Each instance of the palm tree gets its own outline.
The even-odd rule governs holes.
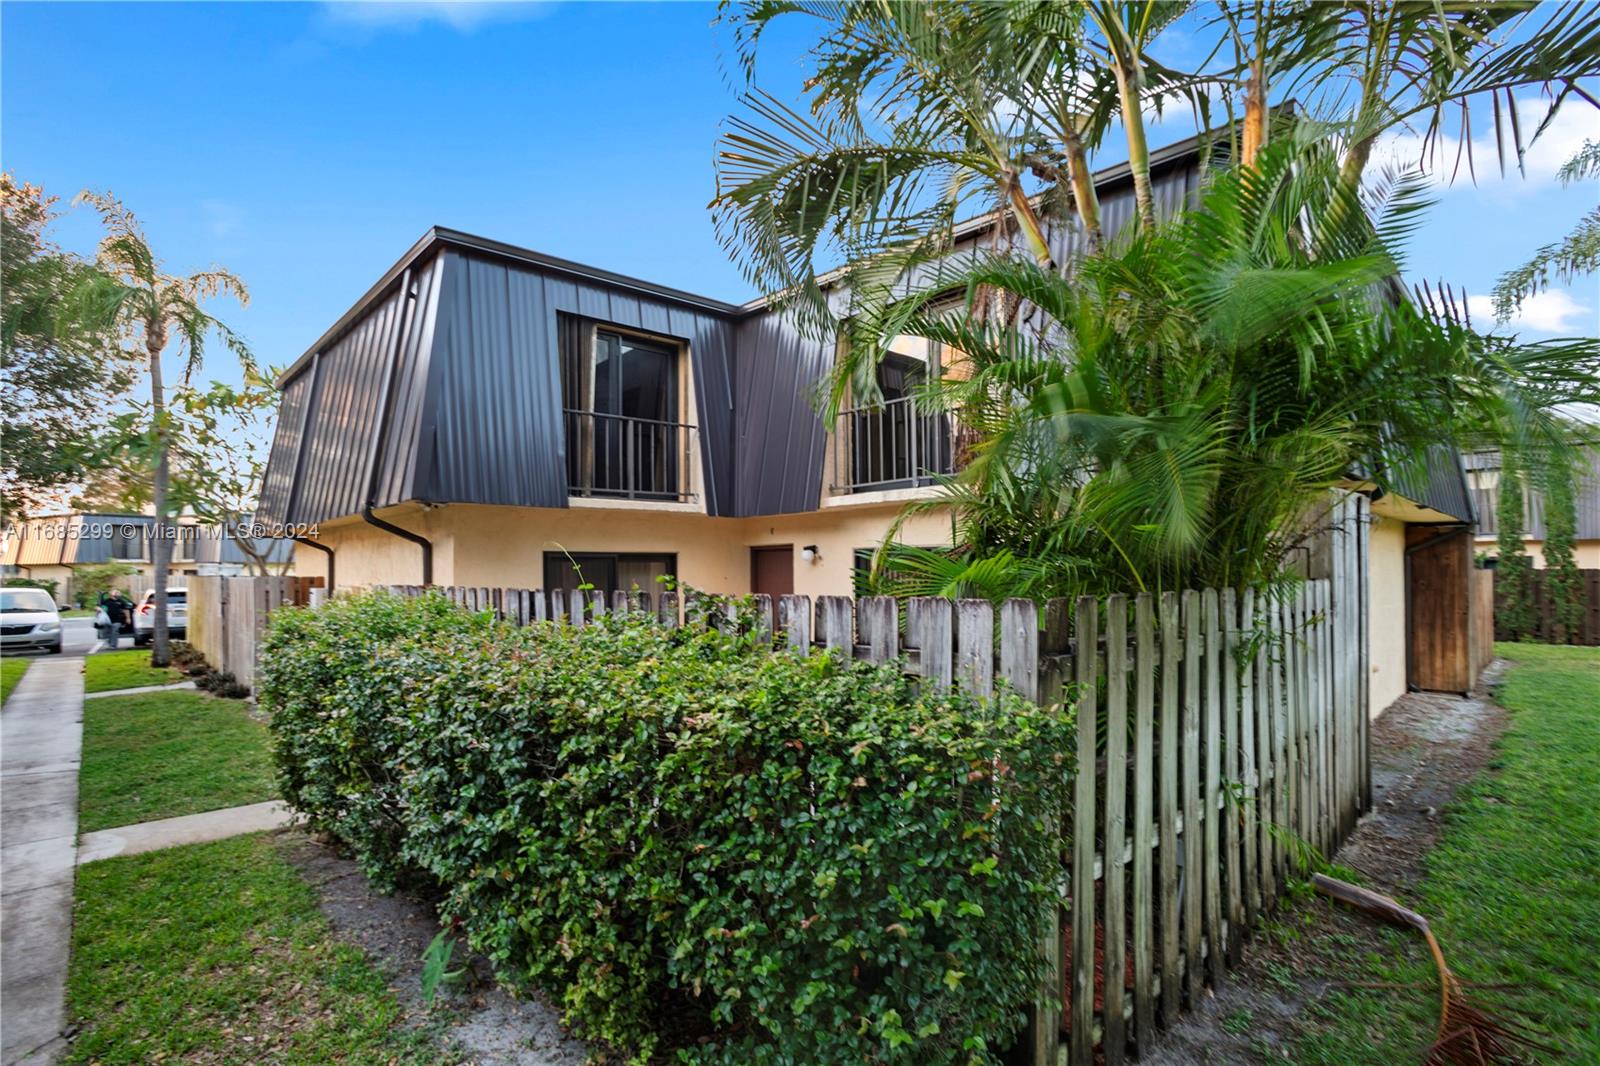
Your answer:
[[[154,590],[153,665],[166,665],[170,656],[167,611],[167,584],[176,529],[171,520],[169,501],[171,474],[172,418],[168,411],[163,358],[174,344],[183,364],[181,379],[185,384],[203,361],[207,337],[214,331],[239,360],[249,377],[255,374],[254,359],[243,339],[201,307],[204,302],[228,294],[247,306],[249,296],[242,280],[218,267],[181,277],[164,273],[135,216],[113,196],[86,192],[79,197],[99,213],[106,231],[97,251],[98,276],[88,282],[78,296],[106,321],[112,321],[125,346],[142,354],[149,375],[150,399],[146,432],[130,444],[151,471],[155,525],[152,553]]]
[[[1195,210],[1080,263],[1073,280],[1016,257],[987,259],[966,272],[966,285],[991,287],[1039,309],[1046,321],[1035,327],[932,313],[931,296],[911,296],[896,327],[959,349],[970,358],[971,376],[940,382],[929,401],[957,411],[979,437],[974,459],[926,508],[949,508],[957,518],[956,550],[946,553],[893,547],[892,532],[879,556],[879,588],[905,594],[1072,595],[1133,588],[1241,587],[1270,582],[1305,535],[1330,487],[1359,478],[1393,490],[1420,471],[1439,448],[1466,442],[1515,440],[1522,455],[1564,448],[1567,428],[1554,410],[1562,403],[1600,400],[1600,341],[1579,340],[1523,345],[1474,333],[1458,313],[1434,314],[1395,286],[1404,239],[1420,217],[1426,183],[1415,173],[1381,187],[1313,252],[1305,239],[1306,220],[1326,218],[1330,201],[1345,195],[1338,159],[1323,140],[1302,133],[1262,148],[1255,166],[1219,173]]]
[[[1529,261],[1507,272],[1497,281],[1493,294],[1496,317],[1503,321],[1513,316],[1525,300],[1535,295],[1549,284],[1552,273],[1561,282],[1571,282],[1575,277],[1600,271],[1600,207],[1592,207],[1579,221],[1572,231],[1560,241],[1539,249]],[[1575,182],[1600,180],[1600,143],[1590,140],[1562,167],[1557,176],[1562,185],[1569,185]]]
[[[761,34],[776,17],[800,13],[819,20],[815,76],[808,81],[809,117],[756,89],[746,95],[744,113],[730,119],[717,156],[717,195],[712,204],[720,238],[760,289],[788,305],[817,333],[832,333],[838,322],[818,279],[827,276],[849,295],[850,346],[829,400],[836,407],[849,387],[863,400],[876,396],[877,320],[915,266],[948,254],[959,217],[994,210],[1002,221],[993,229],[991,250],[1011,249],[1018,240],[1029,257],[1048,268],[1051,255],[1042,208],[1024,185],[1029,173],[1069,170],[1079,213],[1093,242],[1099,239],[1098,215],[1085,157],[1111,108],[1083,76],[1074,43],[1082,40],[1079,11],[1042,4],[915,4],[876,0],[858,5],[747,4],[730,14],[745,67],[752,70]]]

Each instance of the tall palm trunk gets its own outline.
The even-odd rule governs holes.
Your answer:
[[[1098,252],[1103,244],[1103,237],[1099,202],[1083,141],[1073,116],[1068,115],[1063,127],[1062,139],[1068,163],[1069,177],[1077,213],[1084,228],[1087,250],[1091,254]]]
[[[1156,219],[1150,175],[1148,142],[1142,116],[1142,75],[1138,67],[1138,56],[1132,53],[1132,42],[1128,42],[1114,51],[1112,64],[1117,84],[1128,149],[1128,160],[1135,191],[1137,213],[1142,227],[1148,231],[1155,227]]]
[[[157,441],[157,457],[153,485],[153,500],[155,515],[155,537],[152,550],[154,593],[153,601],[152,666],[166,666],[170,660],[167,584],[172,552],[171,527],[168,517],[168,504],[170,472],[165,421],[164,385],[162,376],[161,355],[165,345],[165,327],[159,320],[153,318],[146,323],[152,402],[152,415]]]
[[[1258,53],[1251,62],[1250,75],[1245,86],[1243,127],[1241,149],[1241,164],[1252,167],[1258,154],[1268,141],[1267,81],[1264,58]]]

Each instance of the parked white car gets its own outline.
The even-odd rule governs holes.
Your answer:
[[[48,592],[37,588],[15,587],[0,589],[0,648],[6,651],[43,649],[51,653],[60,653],[62,649],[62,625],[57,606]]]
[[[153,638],[155,614],[155,590],[147,591],[133,613],[134,646],[144,646],[150,644]],[[168,588],[168,621],[169,635],[180,639],[186,637],[187,607],[186,588]]]

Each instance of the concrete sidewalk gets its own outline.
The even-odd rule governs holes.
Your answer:
[[[91,699],[125,696],[157,692],[197,690],[197,685],[193,680],[162,685],[144,686],[130,688],[87,693],[84,698]]]
[[[79,768],[82,739],[83,695],[82,658],[35,659],[0,713],[0,1064],[53,1062],[65,1044],[60,1035],[65,1021],[64,995],[70,943],[75,866]]]
[[[182,845],[211,842],[247,833],[279,828],[290,823],[294,816],[286,805],[278,800],[158,820],[84,834],[77,853],[78,865],[122,855],[130,855]]]

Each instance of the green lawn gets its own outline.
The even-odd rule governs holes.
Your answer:
[[[155,668],[150,665],[150,651],[146,649],[130,649],[93,654],[85,657],[85,692],[90,693],[172,683],[185,680],[180,672],[171,668]]]
[[[83,608],[81,609],[72,609],[62,610],[58,613],[62,619],[74,618],[91,618],[95,616],[97,610],[90,608]]]
[[[271,837],[259,834],[90,863],[78,870],[67,1005],[72,1023],[81,1027],[63,1061],[73,1063],[136,1064],[164,1061],[219,1063],[434,1063],[450,1061],[429,1033],[406,1026],[400,1006],[362,952],[334,939],[310,888],[278,852]]]
[[[80,778],[80,832],[87,832],[139,822],[258,802],[274,797],[268,730],[247,715],[247,704],[186,691],[100,698],[85,701],[83,751]]]
[[[1443,839],[1427,861],[1427,874],[1416,899],[1403,901],[1429,918],[1453,970],[1464,980],[1509,988],[1469,987],[1469,994],[1498,1012],[1529,1022],[1560,1054],[1539,1061],[1600,1063],[1600,879],[1600,657],[1600,649],[1502,643],[1496,651],[1515,663],[1497,696],[1513,717],[1491,767],[1449,808]],[[1335,993],[1312,1009],[1317,1019],[1298,1049],[1298,1063],[1387,1066],[1419,1060],[1437,1025],[1437,981],[1418,939],[1397,932],[1384,934],[1384,950],[1355,965],[1351,979],[1401,983],[1417,990],[1357,989]]]
[[[30,660],[15,658],[0,659],[0,703],[4,702],[28,668]]]

